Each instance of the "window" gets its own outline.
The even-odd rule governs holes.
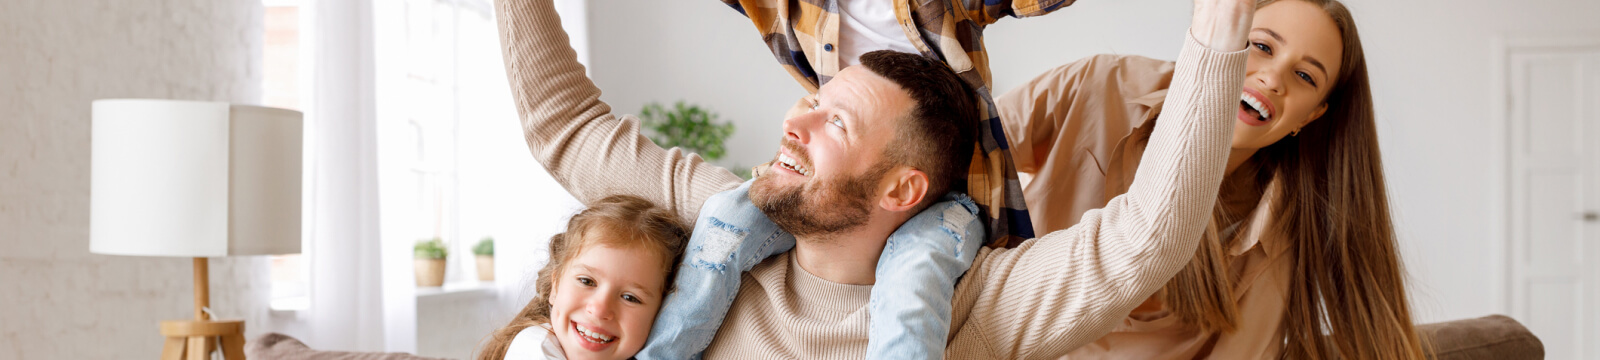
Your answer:
[[[401,158],[404,171],[380,171],[381,186],[404,189],[406,200],[383,204],[383,216],[401,216],[405,227],[398,232],[409,235],[385,241],[414,241],[438,237],[445,241],[451,252],[447,260],[446,289],[482,290],[497,287],[492,284],[479,283],[472,248],[482,237],[495,237],[498,255],[510,250],[522,256],[498,256],[494,267],[517,273],[528,267],[536,255],[522,250],[543,250],[544,241],[562,226],[577,205],[563,189],[553,183],[528,153],[506,80],[497,29],[491,4],[485,0],[406,0],[403,27],[379,28],[379,41],[401,47],[389,53],[404,56],[379,58],[380,67],[394,70],[380,73],[378,99],[380,127],[399,128],[392,133],[381,129],[380,136],[400,137],[379,143],[400,145],[379,150],[380,157]],[[513,287],[522,280],[521,273],[499,274],[495,278]],[[423,296],[440,292],[434,289],[418,289]]]
[[[348,310],[381,307],[382,321],[375,321],[387,350],[442,354],[468,353],[448,346],[469,346],[511,309],[520,308],[532,294],[531,274],[545,259],[546,241],[579,206],[530,156],[518,122],[502,64],[497,26],[488,0],[397,0],[350,6],[292,0],[266,0],[264,105],[294,109],[307,108],[320,118],[308,118],[306,154],[339,161],[307,162],[307,171],[322,170],[315,183],[305,186],[306,194],[339,195],[336,201],[306,202],[307,216],[324,205],[322,223],[305,222],[307,235],[315,228],[337,228],[325,243],[308,235],[302,254],[272,258],[273,311],[296,310],[328,306],[329,312],[308,312],[274,326],[274,331],[287,332],[368,319],[374,314],[347,317]],[[415,241],[435,237],[448,242],[446,289],[467,287],[469,291],[412,288],[411,246]],[[496,283],[479,282],[471,247],[485,235],[496,238]],[[565,22],[579,50],[583,50],[582,12],[581,0],[558,0],[558,7],[577,21]],[[335,293],[312,302],[310,296],[325,291]],[[313,185],[333,184],[320,192]],[[463,340],[450,335],[474,336]]]
[[[386,4],[376,20],[376,91],[381,229],[385,249],[408,246],[420,239],[440,237],[448,246],[444,287],[415,288],[416,354],[427,356],[457,356],[470,353],[482,335],[499,326],[532,296],[532,275],[544,260],[549,236],[561,229],[578,204],[548,176],[528,152],[506,79],[496,23],[488,0],[408,0]],[[480,282],[472,246],[486,235],[496,238],[495,282]],[[413,277],[411,269],[388,266],[385,279]],[[384,256],[412,256],[408,253],[385,251]],[[403,302],[409,299],[388,298],[384,301]]]

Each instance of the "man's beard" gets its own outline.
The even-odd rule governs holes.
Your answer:
[[[784,187],[774,183],[771,178],[778,175],[770,172],[755,180],[749,194],[750,200],[781,229],[798,237],[823,238],[863,226],[869,218],[875,188],[892,167],[885,160],[875,165],[862,175],[838,180],[822,182],[816,189],[808,189],[805,184]]]

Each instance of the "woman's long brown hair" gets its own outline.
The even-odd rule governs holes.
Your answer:
[[[1274,206],[1273,226],[1288,238],[1291,273],[1282,323],[1283,359],[1425,359],[1425,343],[1413,325],[1387,197],[1367,67],[1353,16],[1338,0],[1297,0],[1320,6],[1334,21],[1342,38],[1342,66],[1326,101],[1329,109],[1321,118],[1306,125],[1297,136],[1287,137],[1257,152],[1255,160],[1261,164],[1259,180],[1275,177],[1280,184]],[[1211,332],[1226,332],[1236,328],[1238,310],[1232,301],[1232,285],[1221,248],[1231,241],[1217,237],[1217,224],[1233,223],[1218,210],[1193,261],[1163,288],[1161,296],[1166,307],[1185,322]],[[1257,9],[1274,2],[1290,0],[1257,0]]]
[[[595,202],[569,220],[566,232],[554,235],[550,242],[550,260],[538,271],[535,286],[538,293],[508,324],[492,333],[478,352],[478,360],[502,360],[512,341],[518,333],[527,328],[549,322],[551,314],[550,292],[564,265],[579,255],[584,248],[596,245],[641,249],[659,257],[667,267],[662,270],[666,280],[665,286],[670,289],[676,266],[680,261],[688,236],[688,230],[671,211],[638,197],[615,194]]]

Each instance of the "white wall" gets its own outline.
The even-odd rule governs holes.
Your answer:
[[[644,104],[654,101],[670,106],[679,99],[704,106],[720,114],[720,119],[734,121],[738,129],[727,143],[727,157],[716,163],[725,166],[753,167],[774,157],[784,112],[806,93],[776,62],[749,20],[717,1],[699,0],[695,1],[653,1],[643,2],[589,1],[590,72],[602,91],[601,99],[609,103],[617,114],[637,114]]]
[[[1491,116],[1493,76],[1490,45],[1495,37],[1600,36],[1600,2],[1580,0],[1480,1],[1402,1],[1348,0],[1362,33],[1371,69],[1393,205],[1420,321],[1434,321],[1506,312],[1493,284],[1501,275],[1492,265],[1502,256],[1491,231],[1493,179],[1500,176],[1486,164],[1496,135]],[[632,3],[590,2],[592,73],[617,112],[634,113],[647,101],[685,99],[707,105],[739,124],[724,165],[760,163],[772,157],[783,111],[803,92],[772,58],[749,21],[716,1]],[[1052,67],[1095,53],[1135,54],[1170,59],[1176,55],[1189,19],[1189,1],[1132,0],[1128,1],[1087,0],[1042,18],[1004,20],[986,30],[996,91],[1001,93]]]
[[[145,97],[257,103],[261,96],[261,60],[263,11],[259,1],[170,0],[158,2],[105,0],[42,1],[6,0],[0,13],[0,102],[0,250],[0,339],[0,359],[79,359],[156,358],[161,352],[158,321],[192,319],[192,275],[190,259],[96,255],[88,253],[90,101],[98,98]],[[211,304],[221,317],[246,319],[248,336],[257,336],[267,325],[267,268],[264,257],[213,258],[211,265]]]
[[[1504,273],[1492,266],[1509,255],[1500,251],[1503,234],[1493,233],[1496,213],[1494,195],[1504,174],[1491,167],[1496,139],[1502,137],[1490,104],[1506,101],[1493,97],[1497,88],[1492,45],[1496,38],[1586,37],[1600,39],[1600,2],[1573,0],[1538,0],[1510,2],[1400,2],[1395,10],[1383,9],[1376,0],[1357,4],[1356,15],[1362,17],[1382,141],[1399,234],[1404,244],[1410,272],[1420,285],[1412,291],[1420,298],[1416,306],[1425,318],[1446,319],[1509,311],[1495,283]]]

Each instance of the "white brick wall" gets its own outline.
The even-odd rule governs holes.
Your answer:
[[[261,95],[262,6],[257,0],[170,0],[148,1],[94,0],[0,0],[0,145],[0,359],[100,359],[155,358],[161,350],[158,321],[192,318],[192,263],[186,258],[122,257],[88,253],[90,101],[101,98],[146,97],[258,103]],[[264,257],[242,257],[211,260],[211,302],[222,317],[246,319],[249,337],[267,328],[267,271]]]

